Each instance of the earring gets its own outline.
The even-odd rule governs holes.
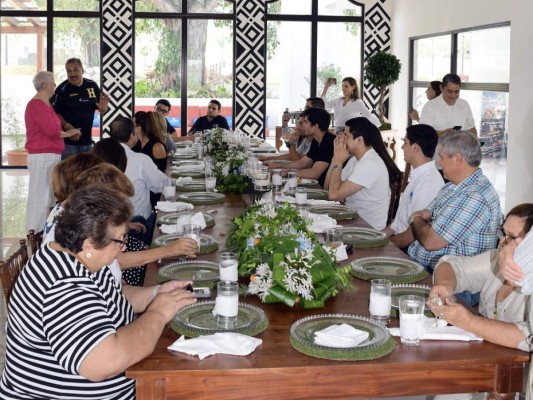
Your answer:
[[[88,260],[89,259],[92,257],[92,253],[88,252],[85,254],[85,256]]]

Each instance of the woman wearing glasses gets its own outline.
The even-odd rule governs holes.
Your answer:
[[[499,251],[516,238],[523,238],[533,225],[533,203],[524,203],[510,210],[501,228],[502,235],[500,240],[498,249],[489,251],[473,257],[444,256],[439,261],[434,271],[433,279],[434,285],[429,294],[429,304],[432,312],[454,326],[465,329],[491,342],[508,347],[519,348],[525,351],[530,351],[525,339],[528,335],[526,321],[528,312],[526,298],[514,284],[508,281],[501,275],[498,260]],[[469,310],[460,304],[455,304],[450,301],[451,296],[462,291],[481,292],[480,297],[479,310],[480,316],[472,314]],[[446,299],[445,305],[440,306],[433,303],[436,298]]]
[[[149,287],[138,287],[123,294],[120,285],[105,266],[112,262],[124,246],[126,224],[131,214],[131,205],[127,196],[117,191],[98,185],[89,185],[70,195],[56,221],[55,241],[44,246],[32,257],[19,275],[10,298],[8,319],[6,364],[0,385],[0,398],[106,399],[110,398],[135,399],[134,381],[125,377],[125,370],[151,353],[164,327],[180,309],[196,301],[191,292],[183,289],[188,282],[171,281],[153,289]]]

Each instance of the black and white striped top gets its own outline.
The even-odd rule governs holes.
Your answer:
[[[0,399],[135,399],[134,381],[126,378],[124,373],[100,382],[92,382],[79,375],[80,365],[91,350],[119,328],[132,322],[134,318],[132,306],[121,293],[121,286],[114,278],[107,266],[93,274],[69,254],[56,251],[45,245],[32,257],[19,276],[10,298],[8,321],[6,362],[0,385]]]

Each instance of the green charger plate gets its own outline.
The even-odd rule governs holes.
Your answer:
[[[200,242],[200,246],[198,254],[203,254],[210,253],[218,249],[219,245],[212,235],[201,234]],[[167,234],[165,235],[161,235],[152,241],[153,246],[158,247],[167,245],[177,239],[184,236],[181,234]]]
[[[307,198],[311,200],[327,200],[328,198],[328,192],[327,190],[305,187],[307,194]],[[285,193],[293,197],[295,196],[295,191],[293,190],[289,190]]]
[[[176,184],[176,190],[180,192],[201,192],[205,191],[205,180],[201,179],[195,179],[191,182],[185,182],[178,184]]]
[[[209,192],[192,192],[190,193],[181,193],[177,195],[177,201],[182,201],[190,203],[196,205],[206,205],[221,204],[225,203],[225,196],[223,193]]]
[[[171,213],[161,216],[158,221],[158,224],[168,224],[172,225],[177,223],[178,218],[184,214],[182,213],[177,212],[175,213]],[[209,228],[214,226],[215,225],[215,221],[213,217],[211,215],[203,213],[203,216],[206,224],[206,228]]]
[[[385,246],[389,242],[388,238],[385,233],[371,228],[355,227],[346,227],[344,228],[339,228],[342,233],[342,240],[345,244],[349,244],[357,248],[365,248],[378,247]]]
[[[392,257],[365,257],[351,262],[351,274],[356,277],[364,280],[381,279],[387,279],[396,284],[414,283],[427,277],[428,274],[422,265],[411,260],[402,258]]]
[[[172,178],[187,177],[191,177],[194,179],[200,179],[205,177],[205,171],[203,170],[190,170],[188,171],[181,171],[179,172],[175,171],[170,174]]]
[[[393,308],[398,309],[399,307],[399,297],[406,295],[416,295],[422,297],[427,301],[431,289],[428,285],[405,284],[396,284],[391,287],[391,304]],[[426,305],[425,307],[426,311],[428,308]]]
[[[307,317],[294,322],[290,329],[290,343],[296,350],[313,357],[334,360],[345,361],[368,360],[376,359],[384,356],[392,352],[396,345],[386,326],[365,317],[348,314],[321,314]],[[319,345],[314,342],[315,332],[326,328],[335,324],[341,324],[345,323],[359,330],[369,332],[369,338],[355,347],[342,348],[332,347]]]
[[[309,207],[308,211],[315,214],[326,214],[330,217],[338,221],[356,219],[360,216],[358,213],[349,207],[342,205],[315,205]]]
[[[244,334],[250,336],[254,336],[262,332],[268,327],[269,321],[264,311],[257,307],[246,303],[239,303],[238,317],[233,328],[222,328],[217,325],[216,318],[212,313],[215,305],[215,301],[205,301],[192,304],[181,309],[171,322],[170,327],[178,333],[190,337],[196,337],[205,335],[209,335],[220,332],[234,332]]]
[[[155,280],[160,284],[172,280],[192,280],[194,286],[213,288],[219,280],[219,264],[216,262],[201,260],[188,260],[167,264],[159,269]]]

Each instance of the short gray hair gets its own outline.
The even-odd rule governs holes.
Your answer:
[[[460,130],[458,131],[452,131],[442,135],[439,139],[439,144],[446,155],[450,157],[457,153],[461,154],[461,155],[471,167],[479,167],[482,157],[479,139],[469,131]]]
[[[33,80],[33,84],[35,88],[36,91],[42,90],[45,86],[47,83],[51,83],[51,80],[53,83],[54,77],[52,73],[53,72],[45,71],[40,71],[34,76]]]

